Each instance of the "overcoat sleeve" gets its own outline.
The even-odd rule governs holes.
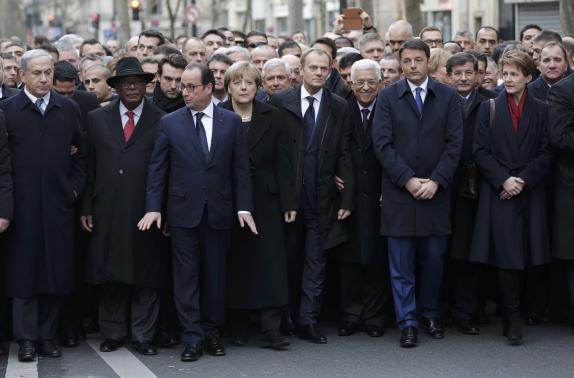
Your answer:
[[[166,129],[167,123],[164,116],[160,121],[156,134],[155,142],[149,165],[148,172],[146,190],[146,212],[162,212],[162,207],[164,203],[164,195],[169,171],[170,157],[170,144]]]
[[[72,173],[71,180],[73,188],[75,191],[77,196],[79,196],[85,191],[87,180],[87,152],[85,134],[82,130],[81,125],[81,113],[79,107],[74,103],[76,111],[75,118],[72,144],[77,148],[77,152],[71,157],[72,161]]]
[[[235,202],[237,207],[237,211],[253,211],[252,186],[249,171],[249,159],[244,129],[240,117],[233,113],[232,119],[235,135],[233,150],[233,189],[235,197]]]
[[[561,155],[565,155],[574,156],[574,99],[570,98],[564,86],[553,86],[550,90],[547,100],[550,105],[548,121],[548,133],[550,142],[555,151]]]
[[[0,218],[7,219],[11,219],[13,215],[13,199],[12,188],[11,165],[10,152],[8,144],[8,137],[6,127],[6,122],[4,112],[0,109]]]
[[[354,188],[355,184],[350,149],[351,127],[351,122],[346,104],[343,111],[344,117],[341,124],[342,128],[341,133],[341,138],[339,148],[339,157],[337,167],[337,176],[343,179],[345,186],[341,193],[341,203],[340,208],[347,210],[354,210]]]
[[[295,180],[294,171],[291,164],[290,156],[288,131],[284,122],[282,121],[278,110],[273,110],[272,126],[278,129],[279,136],[274,151],[274,168],[279,189],[280,204],[282,211],[294,211],[298,209],[295,192]]]
[[[542,114],[539,118],[542,122],[543,133],[542,134],[542,140],[536,157],[529,162],[527,166],[517,175],[525,181],[527,187],[532,188],[536,186],[546,177],[550,170],[553,157],[547,134],[547,130],[548,108],[546,104],[541,109]]]

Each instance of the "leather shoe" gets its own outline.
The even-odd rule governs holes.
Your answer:
[[[155,346],[150,342],[134,342],[134,349],[139,353],[146,356],[157,355],[157,350]]]
[[[296,333],[296,328],[290,316],[283,316],[281,320],[280,329],[281,333],[286,336],[294,336]]]
[[[196,361],[203,355],[203,351],[201,345],[199,344],[186,344],[183,352],[181,356],[181,361],[186,362],[191,362]]]
[[[156,334],[155,338],[154,343],[157,347],[164,348],[171,348],[177,346],[181,341],[179,337],[175,331],[166,330],[162,330]]]
[[[272,330],[274,331],[269,331],[265,333],[263,337],[263,341],[267,344],[263,347],[265,347],[277,350],[283,350],[287,348],[290,344],[290,340],[286,337],[282,335],[278,330]]]
[[[529,326],[533,326],[540,325],[542,321],[540,315],[534,312],[530,312],[526,317],[525,324]]]
[[[410,348],[415,347],[417,346],[418,338],[418,332],[417,328],[410,326],[405,328],[401,331],[400,346],[404,348]]]
[[[339,326],[338,331],[338,335],[341,336],[349,336],[354,334],[358,331],[359,325],[355,323],[349,322],[344,322]]]
[[[8,344],[4,341],[0,341],[0,355],[5,355],[9,354],[9,349]]]
[[[18,358],[19,362],[31,362],[36,360],[36,347],[34,342],[29,340],[19,341],[19,345]]]
[[[205,340],[204,344],[204,348],[207,353],[213,356],[223,356],[226,354],[225,349],[218,338],[209,338]]]
[[[111,339],[106,339],[101,343],[100,347],[100,351],[103,352],[111,352],[115,351],[121,347],[123,343],[119,340]]]
[[[425,319],[424,324],[427,330],[427,333],[434,339],[440,339],[444,338],[444,328],[442,322],[438,319]]]
[[[42,357],[44,357],[57,358],[62,356],[61,352],[54,341],[52,340],[43,340],[38,343],[38,355]]]
[[[479,328],[472,320],[468,320],[464,319],[465,320],[459,320],[455,321],[455,325],[456,325],[458,331],[463,334],[472,335],[478,335],[480,332]]]
[[[240,335],[242,336],[232,336],[234,337],[230,338],[229,343],[233,346],[243,346],[247,345],[248,339],[246,336]]]
[[[368,336],[373,337],[380,337],[384,335],[384,328],[380,326],[371,325],[367,325],[366,327],[365,325],[365,331]]]
[[[62,331],[61,331],[59,339],[60,345],[67,348],[73,347],[77,347],[78,345],[78,337],[74,331],[70,329],[66,329]]]
[[[308,341],[314,343],[322,344],[327,343],[327,338],[320,332],[315,324],[312,324],[301,327],[299,335],[300,338]]]

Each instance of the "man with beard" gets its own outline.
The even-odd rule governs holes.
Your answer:
[[[180,91],[181,77],[187,64],[186,60],[179,54],[170,54],[162,59],[158,65],[157,80],[152,99],[152,103],[167,113],[170,113],[181,108],[185,105]]]

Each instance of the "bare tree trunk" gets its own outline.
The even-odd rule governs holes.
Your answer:
[[[120,45],[124,45],[131,37],[130,24],[130,19],[128,5],[128,1],[117,1],[117,7],[118,16],[120,27],[119,39]]]
[[[288,20],[289,24],[288,27],[288,31],[290,35],[297,31],[304,31],[303,4],[303,0],[288,0],[288,16],[289,14]]]
[[[316,15],[315,20],[315,32],[316,38],[319,38],[325,34],[326,18],[326,5],[325,0],[314,0],[314,11]]]
[[[420,9],[421,0],[405,0],[405,12],[406,20],[412,25],[413,29],[413,34],[418,35],[420,31],[424,26],[423,24],[422,13]]]
[[[574,0],[560,0],[560,16],[562,32],[562,35],[566,35],[569,36],[574,35]]]
[[[179,10],[181,6],[183,1],[181,0],[177,0],[175,7],[174,9],[171,2],[171,0],[165,0],[167,5],[169,19],[170,21],[170,37],[173,41],[175,37],[175,22],[177,21],[177,17],[179,13]]]
[[[0,2],[0,35],[3,37],[18,36],[25,40],[24,37],[26,36],[25,25],[23,18],[21,6],[19,0],[5,0]]]
[[[246,32],[250,31],[252,28],[251,23],[252,25],[252,0],[245,0],[247,3],[243,25],[243,31]]]
[[[372,0],[361,0],[360,5],[361,3],[361,8],[367,13],[368,13],[371,18],[373,25],[375,25],[375,22],[373,2]]]

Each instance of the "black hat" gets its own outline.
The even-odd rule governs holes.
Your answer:
[[[146,83],[150,82],[155,78],[155,74],[151,73],[147,73],[143,71],[142,67],[138,59],[134,57],[124,57],[117,62],[116,69],[116,74],[106,80],[107,84],[111,87],[115,87],[118,81],[123,78],[129,76],[139,76],[145,79]]]

